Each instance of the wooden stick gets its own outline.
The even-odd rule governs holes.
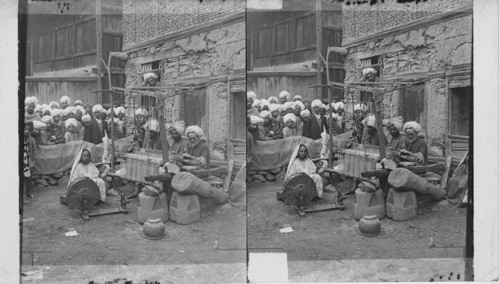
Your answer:
[[[444,189],[446,188],[447,183],[452,161],[452,157],[453,156],[449,155],[446,160],[446,169],[442,177],[441,184],[441,188]]]
[[[423,174],[430,171],[430,172],[434,172],[439,174],[446,170],[446,167],[444,163],[437,163],[435,164],[427,165],[411,167],[406,169],[416,174]],[[373,177],[383,178],[386,177],[386,173],[387,175],[393,170],[387,169],[383,169],[379,170],[369,171],[361,173],[361,176],[366,178]]]

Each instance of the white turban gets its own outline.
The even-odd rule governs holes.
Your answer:
[[[158,75],[154,74],[156,73],[151,72],[149,73],[144,74],[143,79],[144,77],[144,81],[148,81],[150,79],[158,80]]]
[[[51,116],[47,115],[45,117],[44,115],[41,119],[42,122],[46,124],[50,123],[54,120],[53,119]]]
[[[51,112],[51,116],[54,117],[60,115],[62,115],[60,114],[64,111],[60,109],[55,108],[57,109],[53,109],[49,112]]]
[[[336,120],[339,120],[340,117],[341,116],[336,113],[332,113],[331,117]]]
[[[407,129],[411,129],[418,134],[421,131],[421,127],[417,122],[413,121],[408,121],[410,122],[406,122],[403,127],[403,130],[406,134]]]
[[[101,107],[101,113],[108,115],[110,114],[111,110],[111,109],[108,110],[103,107],[102,109]]]
[[[269,110],[271,113],[277,111],[279,111],[281,105],[277,104],[271,104],[269,108]]]
[[[91,120],[91,116],[88,114],[84,114],[86,115],[83,115],[81,119],[83,123],[84,122],[90,122]]]
[[[40,121],[36,120],[35,121],[34,119],[33,124],[34,129],[38,129],[37,130],[46,128],[47,126],[46,124]]]
[[[68,96],[64,96],[62,97],[61,97],[60,101],[61,103],[65,102],[69,105],[71,101],[71,100]]]
[[[285,110],[289,108],[290,108],[294,109],[295,105],[295,102],[287,102],[283,104],[283,109]]]
[[[287,101],[289,99],[290,95],[287,91],[283,91],[279,93],[279,98],[281,98],[286,97]]]
[[[276,104],[278,102],[278,98],[275,96],[271,96],[271,98],[270,96],[268,100],[270,103],[274,101]]]
[[[252,91],[248,91],[250,92],[247,92],[247,99],[250,99],[255,100],[257,97],[256,93]]]
[[[260,106],[260,100],[256,99],[254,99],[252,106],[253,107]]]
[[[159,124],[157,120],[153,119],[151,120],[150,120],[145,124],[144,128],[147,130],[153,131],[158,133],[159,131]]]
[[[141,115],[142,116],[146,116],[148,115],[148,111],[146,109],[142,108],[138,108],[137,110],[136,108],[135,115],[137,116]]]
[[[55,106],[57,108],[59,108],[60,107],[58,102],[54,101],[52,101],[49,105],[51,108]]]
[[[300,101],[295,101],[295,108],[298,104],[299,107],[300,105],[301,111],[305,109],[305,105]]]
[[[70,118],[66,120],[65,123],[65,127],[67,128],[71,125],[72,125],[76,128],[78,125],[78,123],[76,119],[74,118]]]
[[[364,111],[368,110],[367,109],[366,105],[362,104],[358,104],[354,105],[354,111],[358,111],[359,110]]]
[[[251,125],[252,124],[254,124],[255,125],[259,123],[263,123],[264,121],[263,119],[257,116],[250,116]]]
[[[77,100],[74,102],[74,106],[78,106],[78,105],[82,106],[83,104],[81,100]]]
[[[35,106],[38,102],[39,101],[35,98],[37,97],[32,96],[28,97],[26,97],[25,100],[25,106],[29,106],[31,104],[35,104]]]
[[[203,134],[203,131],[199,126],[195,125],[191,125],[193,126],[188,126],[186,129],[185,134],[187,137],[190,133],[194,133],[198,138],[201,138]]]
[[[402,131],[403,129],[403,118],[401,117],[394,117],[393,119],[388,122],[388,126],[393,124],[398,131]]]
[[[176,121],[178,122],[174,122],[172,126],[181,136],[185,131],[185,122],[183,121]]]
[[[260,111],[259,117],[263,119],[267,117],[272,117],[271,112],[267,111],[262,111],[261,113]]]
[[[308,109],[304,109],[306,110],[301,111],[300,116],[303,117],[309,117],[310,115],[310,111]]]
[[[294,114],[293,113],[289,113],[285,115],[283,121],[285,123],[290,120],[294,123],[296,123],[296,118]]]
[[[296,100],[302,101],[302,97],[303,96],[298,95],[294,96],[294,101],[298,101]]]
[[[265,105],[266,106],[269,108],[270,107],[270,103],[267,101],[269,100],[263,99],[261,100],[260,101],[260,105],[262,109]]]
[[[34,110],[35,112],[42,111],[43,107],[43,106],[39,104],[37,105],[36,106]]]
[[[80,105],[76,107],[75,108],[75,115],[77,111],[79,111],[83,114],[81,115],[84,115],[86,114],[86,110]]]
[[[48,111],[52,110],[51,109],[50,106],[46,104],[42,104],[42,110],[43,112]]]
[[[63,109],[61,113],[63,116],[67,116],[71,111],[70,107],[66,107],[68,108]]]
[[[367,126],[376,127],[376,117],[373,115],[369,115],[369,116],[365,118],[366,124]]]
[[[98,104],[97,104],[92,107],[92,111],[93,113],[98,112],[100,113],[101,111],[101,109],[103,109],[102,105]]]
[[[367,68],[363,69],[363,77],[366,77],[367,74],[372,74],[376,75],[377,73],[377,71],[373,68]]]
[[[321,108],[326,109],[324,110],[328,110],[329,109],[327,105],[323,104],[321,104]]]
[[[345,104],[342,102],[337,102],[336,105],[337,109],[335,110],[342,109],[344,110],[345,108]]]
[[[311,106],[312,108],[316,107],[320,107],[322,106],[322,102],[320,100],[316,99],[317,100],[313,100],[311,104]]]
[[[124,107],[120,106],[121,107],[114,108],[114,112],[116,116],[119,116],[117,115],[121,113],[125,114],[125,110]]]

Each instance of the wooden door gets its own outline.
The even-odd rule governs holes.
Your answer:
[[[472,90],[470,86],[467,87],[455,88],[450,89],[450,101],[451,99],[450,118],[451,134],[454,135],[469,136],[470,122],[472,111]]]
[[[208,138],[208,120],[206,108],[206,87],[201,89],[196,89],[192,91],[182,94],[182,116],[186,126],[197,125],[201,127],[204,133],[204,136]]]
[[[424,84],[420,84],[405,88],[400,91],[401,97],[400,111],[399,112],[402,116],[405,122],[411,121],[415,121],[419,123],[422,128],[426,129],[425,108],[425,99]]]
[[[245,92],[232,92],[231,95],[231,121],[230,146],[228,149],[230,151],[228,154],[229,159],[233,159],[238,167],[244,164],[246,160],[246,97]]]

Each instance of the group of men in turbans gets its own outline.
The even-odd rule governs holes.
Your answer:
[[[286,91],[282,91],[278,97],[272,96],[268,99],[257,99],[255,92],[251,91],[247,93],[247,115],[248,129],[254,141],[266,141],[280,139],[295,136],[303,136],[313,139],[317,139],[321,138],[321,133],[325,132],[329,133],[329,128],[328,121],[332,126],[332,130],[334,135],[343,133],[345,125],[343,121],[344,106],[344,102],[332,102],[332,116],[327,120],[328,106],[324,104],[319,100],[310,101],[309,99],[304,99],[299,95],[295,95],[292,102],[290,94]]]

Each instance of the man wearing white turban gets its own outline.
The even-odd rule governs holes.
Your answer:
[[[67,108],[70,104],[71,103],[71,99],[67,96],[62,96],[64,97],[61,97],[60,101],[60,105],[61,109],[63,109]]]
[[[363,134],[364,130],[364,126],[363,121],[365,119],[365,115],[366,107],[364,104],[357,104],[355,106],[354,104],[354,109],[353,130],[353,137],[358,141],[356,142],[361,143],[362,141]]]
[[[324,131],[328,131],[326,117],[321,115],[320,111],[322,104],[320,100],[314,100],[311,104],[314,114],[309,117],[309,119],[304,122],[303,129],[303,136],[315,140],[321,138],[321,133]]]
[[[42,136],[42,132],[46,130],[47,125],[41,121],[35,120],[36,121],[32,121],[33,125],[32,136],[35,140],[37,146],[42,145],[43,145]]]
[[[403,130],[406,134],[408,141],[405,146],[405,150],[401,151],[402,158],[407,159],[405,160],[413,161],[419,164],[423,165],[427,164],[428,156],[428,149],[427,144],[424,138],[420,137],[419,134],[421,130],[421,126],[417,122],[413,121],[409,121],[404,124]]]
[[[270,96],[268,100],[271,105],[274,104],[278,104],[278,98],[275,96]]]
[[[65,140],[66,143],[74,141],[79,141],[83,140],[82,138],[77,131],[78,121],[74,118],[68,118],[65,122],[65,124],[66,132],[64,136]]]
[[[27,97],[25,100],[25,122],[32,122],[36,120],[39,121],[41,121],[41,116],[37,113],[35,111],[37,100],[35,97]]]
[[[388,138],[388,145],[390,149],[398,151],[398,150],[405,149],[406,144],[410,143],[409,142],[406,136],[401,134],[403,127],[403,121],[402,117],[395,117],[386,126],[390,134]]]
[[[203,135],[203,131],[198,125],[194,125],[186,128],[185,133],[189,141],[190,145],[187,153],[183,154],[183,162],[193,166],[196,166],[200,169],[206,169],[210,167],[210,152],[208,147],[206,143],[200,140]]]
[[[158,75],[152,72],[144,74],[143,78],[144,80],[142,84],[142,86],[152,86],[152,87],[156,86],[156,84],[159,78]]]
[[[53,120],[51,116],[46,116],[42,117],[41,122],[45,124],[47,126],[39,128],[39,134],[40,132],[39,139],[39,145],[47,146],[56,144],[51,140],[51,125],[53,122]]]
[[[295,136],[302,136],[301,132],[297,126],[297,119],[295,115],[291,113],[284,115],[285,128],[283,130],[283,134],[284,138]]]
[[[109,137],[109,132],[106,121],[103,121],[101,114],[103,107],[99,104],[92,106],[93,116],[84,128],[84,136],[83,140],[94,144],[98,144],[103,143],[103,136],[104,138],[107,131]]]
[[[143,108],[137,108],[135,112],[134,133],[134,140],[139,148],[143,148],[145,146],[143,145],[144,141],[146,132],[144,127],[147,120],[146,118],[148,114],[147,110]]]
[[[61,117],[60,115],[62,111],[61,109],[52,109],[51,112],[51,116],[53,119],[53,121],[50,126],[50,130],[51,134],[50,141],[55,143],[56,144],[60,144],[65,143],[65,139],[64,137],[65,131],[64,131],[62,126],[61,125]]]
[[[169,148],[172,153],[178,155],[182,155],[188,152],[188,149],[190,146],[188,141],[182,137],[185,131],[185,125],[184,121],[177,121],[170,127],[168,131],[173,141],[173,143]]]
[[[279,111],[280,105],[278,104],[271,104],[269,110],[270,114],[271,112],[272,118],[280,120],[279,119],[280,114]]]
[[[385,135],[383,141],[379,141],[379,139],[377,129],[376,119],[375,115],[372,114],[365,118],[364,123],[365,127],[367,127],[366,136],[363,138],[362,143],[365,144],[379,146],[385,146],[386,144]]]
[[[300,114],[301,120],[303,122],[307,121],[307,120],[310,116],[310,111],[308,109],[304,109]]]
[[[59,106],[59,103],[55,101],[52,101],[49,105],[51,109],[55,109],[57,108],[58,110]]]
[[[81,100],[76,100],[74,103],[74,105],[75,107],[80,106],[84,107],[83,106],[83,104]]]
[[[161,145],[159,137],[160,128],[159,130],[159,124],[157,120],[153,118],[146,122],[144,126],[145,132],[144,144],[143,145],[145,149],[150,149],[161,150]]]
[[[377,75],[378,72],[373,68],[364,68],[362,74],[363,72],[363,78],[360,80],[363,82],[373,82],[377,81],[378,78]]]
[[[294,101],[302,101],[302,96],[298,95],[294,96]]]
[[[264,110],[269,111],[270,103],[267,101],[269,100],[263,99],[261,100],[260,101],[260,106],[261,110]]]
[[[281,104],[285,104],[289,99],[290,95],[287,91],[284,90],[279,93],[279,99],[280,97]]]

